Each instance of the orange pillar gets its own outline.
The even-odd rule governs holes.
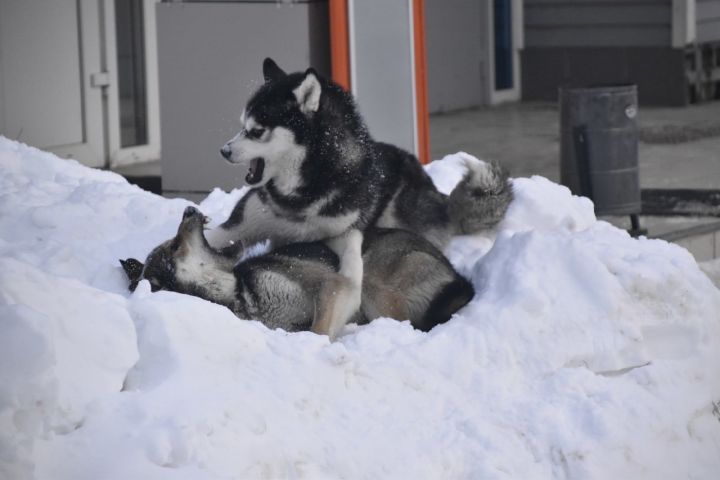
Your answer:
[[[424,0],[413,0],[413,34],[415,58],[416,107],[417,115],[418,155],[421,163],[425,164],[430,161],[429,124],[427,93],[427,72],[425,40],[425,25]]]
[[[350,82],[350,62],[348,9],[347,0],[329,0],[330,37],[331,57],[331,67],[332,79],[338,84],[349,91],[351,87]]]

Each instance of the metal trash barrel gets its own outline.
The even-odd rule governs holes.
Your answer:
[[[637,214],[641,212],[641,198],[638,169],[638,133],[636,121],[637,109],[637,89],[635,85],[621,85],[584,88],[561,88],[559,93],[560,103],[560,126],[561,183],[569,187],[574,194],[586,196],[593,200],[597,215],[616,215],[631,214],[635,224]]]

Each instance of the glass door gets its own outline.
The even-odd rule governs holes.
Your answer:
[[[107,68],[109,78],[108,93],[108,141],[110,166],[114,167],[158,159],[160,155],[155,16],[155,8],[156,0],[105,0],[105,13]]]
[[[522,47],[523,39],[523,9],[522,0],[489,0],[487,3],[489,24],[488,43],[491,60],[488,64],[488,77],[491,81],[490,92],[490,103],[494,104],[506,101],[520,100],[519,51]]]
[[[514,84],[513,73],[512,17],[512,5],[510,1],[506,0],[494,0],[493,31],[494,29],[494,48],[495,90],[505,90],[512,89]]]

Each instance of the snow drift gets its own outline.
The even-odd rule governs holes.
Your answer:
[[[592,203],[541,177],[514,179],[516,198],[495,236],[457,237],[445,253],[478,290],[476,298],[449,322],[426,334],[413,330],[408,323],[381,318],[364,327],[350,326],[336,343],[307,332],[289,334],[234,317],[227,309],[192,297],[166,292],[151,293],[146,281],[131,295],[117,259],[132,256],[143,258],[152,247],[173,235],[187,201],[162,199],[125,183],[124,179],[0,138],[0,479],[407,478],[649,478],[715,478],[720,470],[720,294],[684,249],[659,240],[635,239],[594,217]],[[461,153],[431,164],[427,169],[446,192],[461,177]],[[243,191],[213,192],[199,207],[217,221],[225,217]]]

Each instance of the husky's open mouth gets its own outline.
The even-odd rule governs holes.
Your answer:
[[[247,184],[252,185],[256,184],[262,180],[264,169],[265,164],[264,159],[260,157],[255,157],[250,162],[249,169],[245,179]]]

